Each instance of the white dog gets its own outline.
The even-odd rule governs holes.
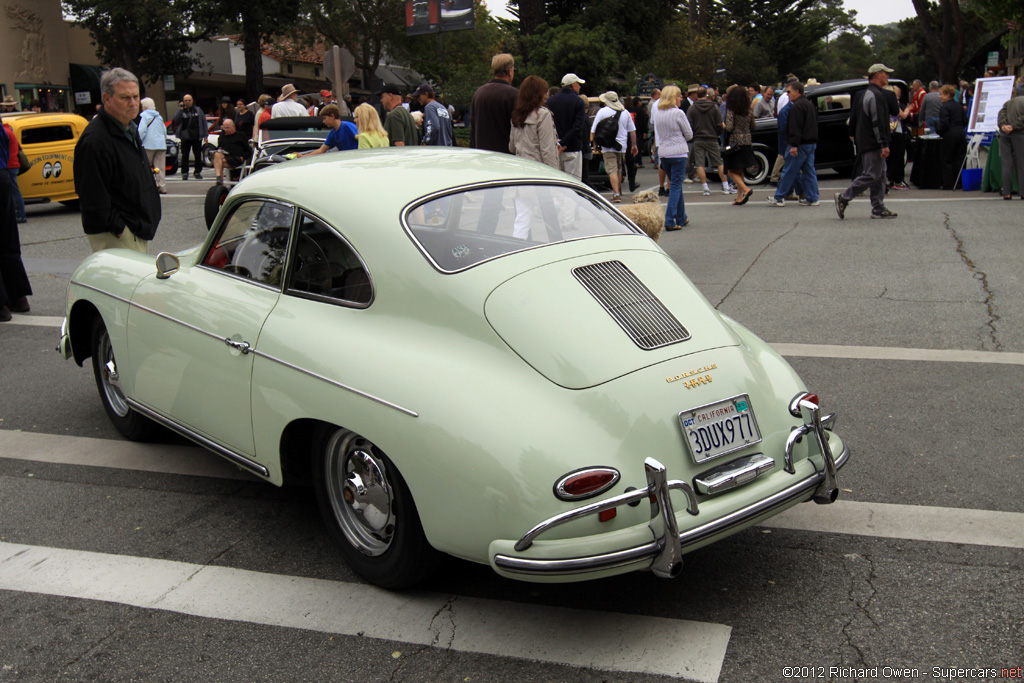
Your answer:
[[[635,194],[632,205],[623,204],[617,207],[624,214],[653,240],[657,242],[664,227],[665,209],[661,203],[656,191],[648,190]]]

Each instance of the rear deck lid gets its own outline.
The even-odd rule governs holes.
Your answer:
[[[738,345],[735,337],[700,293],[664,252],[638,250],[614,252],[564,260],[525,272],[499,285],[485,302],[485,314],[493,329],[518,355],[552,382],[574,390],[595,386],[656,363],[713,348]]]

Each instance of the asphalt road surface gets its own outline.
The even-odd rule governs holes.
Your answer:
[[[0,681],[547,681],[612,682],[669,681],[973,681],[1020,677],[1024,659],[1024,427],[1021,422],[1024,380],[1024,203],[976,193],[907,190],[889,195],[895,220],[871,220],[867,199],[856,200],[840,222],[830,200],[849,180],[824,175],[820,207],[768,207],[765,186],[742,208],[718,192],[703,198],[697,185],[685,186],[690,226],[659,241],[714,305],[777,347],[839,419],[837,426],[853,453],[840,475],[841,500],[831,507],[807,504],[685,557],[684,570],[674,581],[639,573],[596,582],[546,586],[504,580],[485,567],[454,560],[418,591],[398,594],[372,588],[353,575],[327,538],[310,491],[266,485],[181,439],[139,445],[121,440],[102,411],[91,372],[55,354],[68,276],[89,250],[76,212],[59,205],[30,205],[20,241],[35,292],[31,312],[0,328]],[[172,179],[152,252],[183,249],[205,238],[202,196],[210,183]],[[657,185],[649,167],[639,174],[643,188]]]

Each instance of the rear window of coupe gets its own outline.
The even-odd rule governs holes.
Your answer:
[[[405,214],[405,223],[408,233],[436,268],[449,273],[461,271],[488,260],[516,252],[557,243],[606,235],[639,233],[597,198],[582,190],[560,185],[520,184],[469,189],[432,198],[411,207]]]
[[[21,130],[21,144],[26,145],[43,144],[70,140],[74,140],[74,133],[70,125],[54,125],[48,126],[25,128]]]

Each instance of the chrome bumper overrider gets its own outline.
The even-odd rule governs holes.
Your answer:
[[[793,430],[786,444],[785,471],[795,475],[792,459],[792,447],[806,434],[812,434],[823,460],[822,469],[759,501],[680,533],[677,528],[675,512],[669,493],[672,489],[681,491],[687,496],[687,513],[699,515],[698,500],[687,482],[667,479],[666,467],[651,457],[645,460],[647,486],[549,518],[529,530],[514,546],[515,552],[525,552],[539,536],[551,529],[577,519],[623,505],[635,504],[650,499],[652,541],[618,551],[581,557],[546,559],[531,559],[498,553],[494,557],[494,564],[498,569],[512,573],[545,576],[580,574],[603,571],[653,558],[650,568],[656,575],[667,578],[675,577],[681,570],[683,549],[803,498],[810,492],[816,503],[830,503],[837,499],[836,471],[850,458],[846,445],[837,457],[832,454],[826,431],[835,421],[834,413],[822,419],[818,405],[803,395],[794,399],[791,410],[798,410],[806,420],[804,425]]]

